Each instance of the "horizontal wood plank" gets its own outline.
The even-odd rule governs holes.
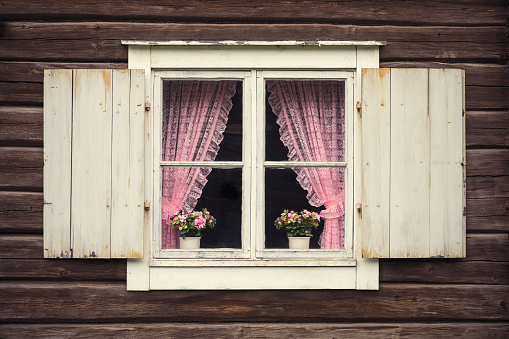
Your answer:
[[[509,240],[507,232],[497,234],[467,234],[467,255],[466,260],[486,260],[504,262],[509,262]],[[39,259],[43,258],[43,240],[42,235],[38,235],[0,234],[0,248],[2,248],[2,252],[0,252],[0,258],[9,259]]]
[[[135,319],[139,322],[154,321],[185,321],[198,318],[200,322],[237,321],[306,321],[338,321],[356,320],[385,321],[395,319],[410,321],[455,320],[474,321],[509,320],[509,313],[506,306],[509,301],[509,285],[439,285],[417,284],[382,284],[379,291],[332,290],[282,291],[176,291],[127,292],[125,283],[26,282],[22,281],[0,281],[0,288],[4,296],[0,301],[0,322],[48,322],[58,320],[64,322],[74,321],[87,322],[121,322]]]
[[[116,39],[109,40],[99,39],[67,40],[62,38],[51,40],[2,40],[3,47],[0,51],[0,60],[35,61],[71,61],[94,62],[127,62],[127,46],[121,45],[121,41]],[[502,43],[466,42],[459,42],[452,44],[448,42],[402,42],[394,41],[380,49],[380,61],[398,61],[407,60],[453,61],[462,62],[473,61],[483,63],[497,63],[502,64],[507,62],[507,55],[506,44]]]
[[[492,87],[466,86],[466,110],[498,109],[507,109],[508,105],[507,99],[509,91],[509,87]],[[27,104],[34,105],[43,103],[43,83],[21,82],[0,82],[0,102],[11,104]]]
[[[43,226],[43,193],[23,192],[4,192],[0,191],[0,233],[33,233],[42,234]]]
[[[481,1],[468,0],[448,2],[421,1],[417,0],[405,1],[405,7],[396,2],[385,0],[375,2],[365,1],[304,2],[296,0],[282,2],[265,0],[254,4],[240,0],[216,1],[212,4],[205,0],[177,0],[162,2],[148,2],[140,0],[130,1],[128,6],[124,6],[119,11],[117,2],[92,0],[82,1],[71,6],[67,2],[59,0],[35,1],[24,3],[14,0],[4,0],[0,20],[108,20],[112,21],[133,20],[200,22],[281,22],[330,22],[378,24],[376,23],[402,24],[411,23],[415,25],[429,24],[448,25],[505,25],[505,12],[504,1],[498,0]],[[429,15],[430,8],[433,8],[433,15]]]
[[[451,260],[434,259],[425,261],[395,260],[381,260],[380,265],[380,281],[385,282],[405,282],[428,283],[463,284],[509,284],[509,262],[474,261],[466,260]]]
[[[490,147],[509,147],[509,114],[507,110],[501,111],[466,111],[466,143],[467,147],[481,147],[485,148]]]
[[[504,198],[509,197],[509,177],[507,176],[486,177],[467,177],[467,199],[484,198],[488,197],[493,198]]]
[[[42,107],[0,106],[0,125],[3,126],[0,130],[0,145],[13,145],[42,146],[42,122],[43,120]],[[480,147],[484,148],[495,147],[503,147],[507,148],[509,145],[509,115],[507,110],[499,110],[497,111],[467,111],[466,121],[467,137],[467,147]],[[66,68],[70,68],[73,64],[65,64],[71,66]]]
[[[508,86],[507,80],[509,76],[509,70],[507,65],[467,63],[424,62],[416,61],[404,61],[400,62],[380,62],[380,68],[455,68],[464,69],[466,74],[466,86],[492,86],[501,87]],[[0,61],[0,82],[43,82],[43,69],[61,69],[84,68],[123,69],[127,68],[127,63],[70,63],[60,62]]]
[[[386,41],[390,44],[394,42],[474,42],[488,44],[506,42],[505,30],[503,26],[468,27],[424,26],[366,25],[320,24],[216,24],[132,22],[40,22],[4,22],[4,30],[0,40],[69,39],[168,40],[170,36],[172,40],[270,40],[299,40]]]
[[[57,259],[53,260],[49,259],[4,259],[0,261],[0,279],[37,280],[83,281],[126,281],[126,261],[113,259],[109,260],[61,260]]]
[[[31,191],[42,191],[43,147],[0,147],[0,189],[7,190],[13,189]],[[467,177],[476,176],[486,176],[490,177],[509,176],[509,150],[505,149],[475,149],[473,150],[467,150]],[[476,178],[476,182],[468,181],[474,186],[467,186],[467,190],[475,190],[477,195],[480,189],[485,189],[485,180],[493,181],[494,180],[507,181],[505,177],[484,179]],[[482,184],[475,184],[480,181]],[[500,185],[501,190],[504,185]]]
[[[494,322],[442,323],[376,323],[372,322],[362,323],[238,323],[207,324],[201,323],[136,323],[81,324],[0,324],[0,334],[8,338],[13,337],[24,337],[53,338],[58,337],[75,338],[119,337],[154,338],[162,337],[181,338],[188,337],[201,338],[332,338],[344,337],[365,339],[402,337],[406,338],[421,337],[425,333],[426,337],[439,338],[461,337],[476,338],[501,338],[509,336],[509,328],[506,323]]]

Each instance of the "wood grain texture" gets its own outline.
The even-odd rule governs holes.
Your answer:
[[[0,321],[5,322],[44,322],[58,320],[65,322],[75,321],[86,322],[122,322],[134,319],[139,322],[155,321],[184,321],[200,318],[200,322],[235,321],[317,321],[359,320],[384,321],[397,318],[403,321],[461,320],[466,321],[487,321],[491,320],[506,321],[509,317],[507,308],[509,285],[442,285],[420,284],[382,284],[379,291],[329,291],[309,290],[305,293],[298,291],[154,291],[148,293],[126,292],[124,283],[88,283],[1,281],[0,287],[5,297],[0,300]]]
[[[143,22],[78,22],[74,21],[66,22],[27,22],[5,21],[3,28],[3,34],[0,40],[70,39],[151,40],[177,40],[309,40],[332,40],[353,41],[372,40],[392,42],[434,42],[439,43],[450,42],[463,42],[480,43],[488,45],[494,43],[506,43],[505,28],[499,25],[479,27],[449,27],[441,25],[428,26],[362,25],[327,24],[237,24],[177,23],[167,22],[163,23]]]
[[[122,45],[120,40],[115,39],[111,40],[99,39],[67,40],[62,38],[51,40],[2,40],[3,47],[0,51],[0,60],[39,61],[123,62],[127,61],[127,47]],[[414,60],[419,61],[428,59],[432,61],[452,61],[463,62],[474,61],[486,63],[495,63],[502,64],[507,62],[507,52],[505,43],[496,43],[486,44],[482,42],[458,42],[453,44],[446,42],[442,43],[430,42],[399,42],[395,41],[380,49],[380,61],[402,61]],[[250,38],[255,41],[259,39]],[[218,37],[213,40],[220,40]]]
[[[43,193],[23,192],[0,192],[0,233],[33,233],[42,234],[43,216]]]
[[[117,2],[110,0],[106,1],[88,0],[70,6],[61,0],[33,1],[27,4],[22,4],[14,0],[3,1],[1,20],[49,20],[57,18],[61,20],[128,20],[202,22],[253,22],[272,23],[295,22],[322,22],[374,24],[378,23],[397,24],[411,23],[417,25],[427,24],[476,26],[491,25],[504,25],[506,16],[504,2],[500,0],[491,0],[480,3],[474,0],[464,0],[456,2],[409,1],[403,6],[388,0],[374,2],[368,1],[336,1],[304,2],[293,0],[284,2],[260,1],[255,5],[241,0],[225,1],[216,1],[212,4],[204,0],[194,0],[190,1],[176,0],[163,3],[137,0],[130,3],[119,11]],[[429,15],[429,8],[433,8],[433,15]]]
[[[400,337],[405,338],[414,338],[424,335],[435,338],[465,337],[472,338],[501,338],[509,336],[509,329],[505,323],[495,322],[445,323],[379,323],[369,322],[365,323],[343,323],[339,324],[323,323],[234,323],[212,324],[180,323],[143,323],[75,324],[0,324],[0,335],[7,337],[31,337],[44,338],[67,337],[94,338],[100,337],[147,338],[167,337],[176,338],[281,338],[328,338],[353,337],[363,339]]]
[[[466,86],[485,86],[508,87],[507,79],[509,75],[509,71],[507,65],[475,63],[460,63],[456,62],[452,63],[427,61],[428,62],[416,61],[403,61],[399,62],[380,62],[380,68],[454,68],[466,70]],[[127,63],[90,63],[78,62],[74,63],[64,62],[3,61],[0,61],[0,82],[31,82],[42,83],[44,69],[64,69],[81,68],[88,69],[92,68],[97,69],[127,69]],[[351,28],[355,31],[361,27]],[[143,29],[145,24],[143,24],[139,29]],[[271,27],[264,24],[262,27]],[[166,40],[167,34],[164,38]]]

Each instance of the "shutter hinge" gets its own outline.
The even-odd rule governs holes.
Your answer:
[[[357,110],[360,114],[361,110],[361,103],[358,101],[357,100],[356,107]]]
[[[462,109],[462,116],[465,116],[465,109]]]
[[[147,199],[144,203],[144,208],[145,210],[149,210],[150,208],[150,203]]]
[[[362,218],[362,205],[361,203],[357,203],[356,206],[356,208],[359,214],[360,213],[361,215],[361,220]]]
[[[149,103],[148,100],[145,104],[145,109],[146,111],[150,111],[151,107],[150,101]]]

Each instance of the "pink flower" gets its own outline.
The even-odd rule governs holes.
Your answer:
[[[311,214],[316,218],[317,218],[318,221],[320,221],[320,217],[318,213],[314,212]]]
[[[197,217],[199,218],[196,218],[194,222],[193,221],[194,226],[197,226],[199,228],[204,228],[206,223],[206,219],[201,216]]]

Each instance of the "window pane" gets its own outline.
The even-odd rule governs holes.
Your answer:
[[[301,168],[296,170],[305,172],[312,178],[309,182],[302,173],[298,174],[292,169],[266,168],[265,197],[265,248],[288,248],[288,242],[286,231],[276,229],[274,223],[284,210],[299,212],[306,210],[319,213],[325,210],[323,197],[335,195],[336,200],[329,205],[330,209],[326,210],[334,218],[329,219],[334,228],[333,234],[327,234],[333,237],[340,237],[334,243],[341,243],[330,248],[343,248],[344,234],[344,213],[335,213],[339,211],[344,211],[344,168]],[[318,227],[312,231],[313,236],[310,241],[310,248],[320,248],[319,240],[324,228],[324,221],[322,217]],[[325,176],[337,177],[333,185],[323,186],[324,182],[319,180]],[[303,190],[302,185],[309,188]]]
[[[167,161],[212,161],[216,160],[237,161],[242,161],[242,81],[200,81],[166,80],[163,85],[162,150],[162,160]]]
[[[172,239],[178,237],[178,233],[171,235],[171,216],[180,211],[200,211],[205,207],[216,220],[216,225],[212,228],[206,228],[203,232],[201,243],[201,248],[242,248],[241,237],[241,213],[242,191],[242,169],[195,168],[181,167],[164,167],[163,172],[163,212],[162,224],[163,248],[176,248],[171,245]],[[171,207],[180,204],[180,209]]]
[[[280,80],[267,81],[266,104],[266,161],[309,161],[327,162],[344,161],[345,119],[345,86],[344,81],[328,81]]]

